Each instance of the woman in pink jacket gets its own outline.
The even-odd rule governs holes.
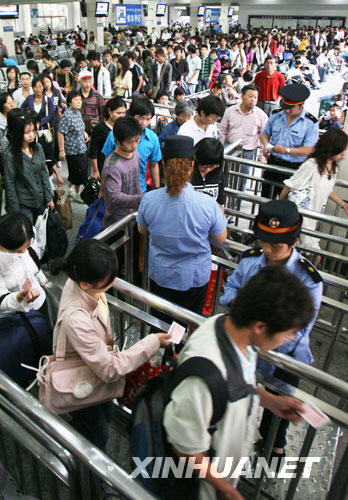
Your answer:
[[[60,302],[57,320],[60,335],[64,329],[66,333],[66,358],[81,358],[90,369],[104,382],[119,382],[119,397],[123,395],[125,383],[125,375],[133,371],[156,354],[159,348],[168,346],[170,342],[170,335],[163,333],[149,335],[121,353],[113,350],[114,338],[110,322],[110,317],[105,292],[112,287],[115,282],[117,274],[117,262],[115,254],[107,245],[96,240],[91,239],[82,242],[74,248],[68,258],[56,263],[51,271],[55,274],[64,269],[69,278],[64,287]],[[108,436],[112,405],[111,401],[106,403],[75,411],[70,414],[72,418],[70,424],[83,435],[101,449],[105,449]],[[54,349],[58,341],[54,338]]]

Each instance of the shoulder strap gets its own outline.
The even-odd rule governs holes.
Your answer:
[[[40,261],[38,256],[35,250],[31,247],[29,247],[28,250],[28,252],[30,256],[34,262],[37,266],[40,271]]]
[[[226,381],[224,380],[220,371],[212,361],[204,357],[197,356],[188,359],[176,368],[170,386],[170,393],[185,379],[190,376],[196,376],[202,378],[207,385],[211,394],[213,405],[213,413],[210,424],[210,427],[214,426],[222,418],[226,408],[228,400],[228,393]]]

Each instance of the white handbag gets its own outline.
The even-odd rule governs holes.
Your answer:
[[[46,208],[43,214],[38,216],[35,225],[34,230],[35,236],[35,240],[32,246],[40,260],[45,252],[47,239],[46,235],[47,221],[49,212],[49,208]]]

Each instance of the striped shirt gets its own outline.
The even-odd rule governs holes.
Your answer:
[[[200,57],[201,61],[201,69],[199,75],[199,79],[202,80],[207,80],[209,77],[211,70],[214,65],[214,61],[210,55],[209,55],[204,59],[202,56]]]
[[[88,129],[90,124],[93,126],[100,121],[102,115],[102,111],[104,104],[104,98],[99,92],[92,88],[87,98],[83,96],[81,89],[80,92],[82,99],[82,104],[81,111],[82,117],[87,129]]]

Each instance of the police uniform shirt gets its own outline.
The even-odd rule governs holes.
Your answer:
[[[317,270],[312,266],[310,262],[299,254],[296,249],[293,249],[291,255],[285,265],[286,269],[298,277],[307,288],[311,295],[313,300],[316,313],[314,318],[305,328],[298,332],[297,339],[298,341],[295,347],[294,342],[286,342],[275,350],[285,354],[291,353],[293,357],[298,360],[307,363],[312,363],[313,359],[309,345],[309,336],[320,308],[322,295],[322,280]],[[228,279],[224,289],[224,293],[219,302],[226,307],[236,296],[239,290],[244,287],[251,277],[257,274],[262,268],[267,266],[267,260],[265,255],[262,250],[252,249],[245,254],[250,255],[243,258],[234,272]]]
[[[300,115],[288,126],[288,116],[283,110],[278,111],[271,115],[263,131],[270,139],[270,143],[274,146],[279,144],[291,148],[298,148],[303,146],[314,147],[319,138],[319,128],[318,121],[304,109],[303,109]],[[294,156],[290,154],[281,154],[271,152],[272,156],[278,157],[285,161],[294,162],[303,162],[308,156]]]

